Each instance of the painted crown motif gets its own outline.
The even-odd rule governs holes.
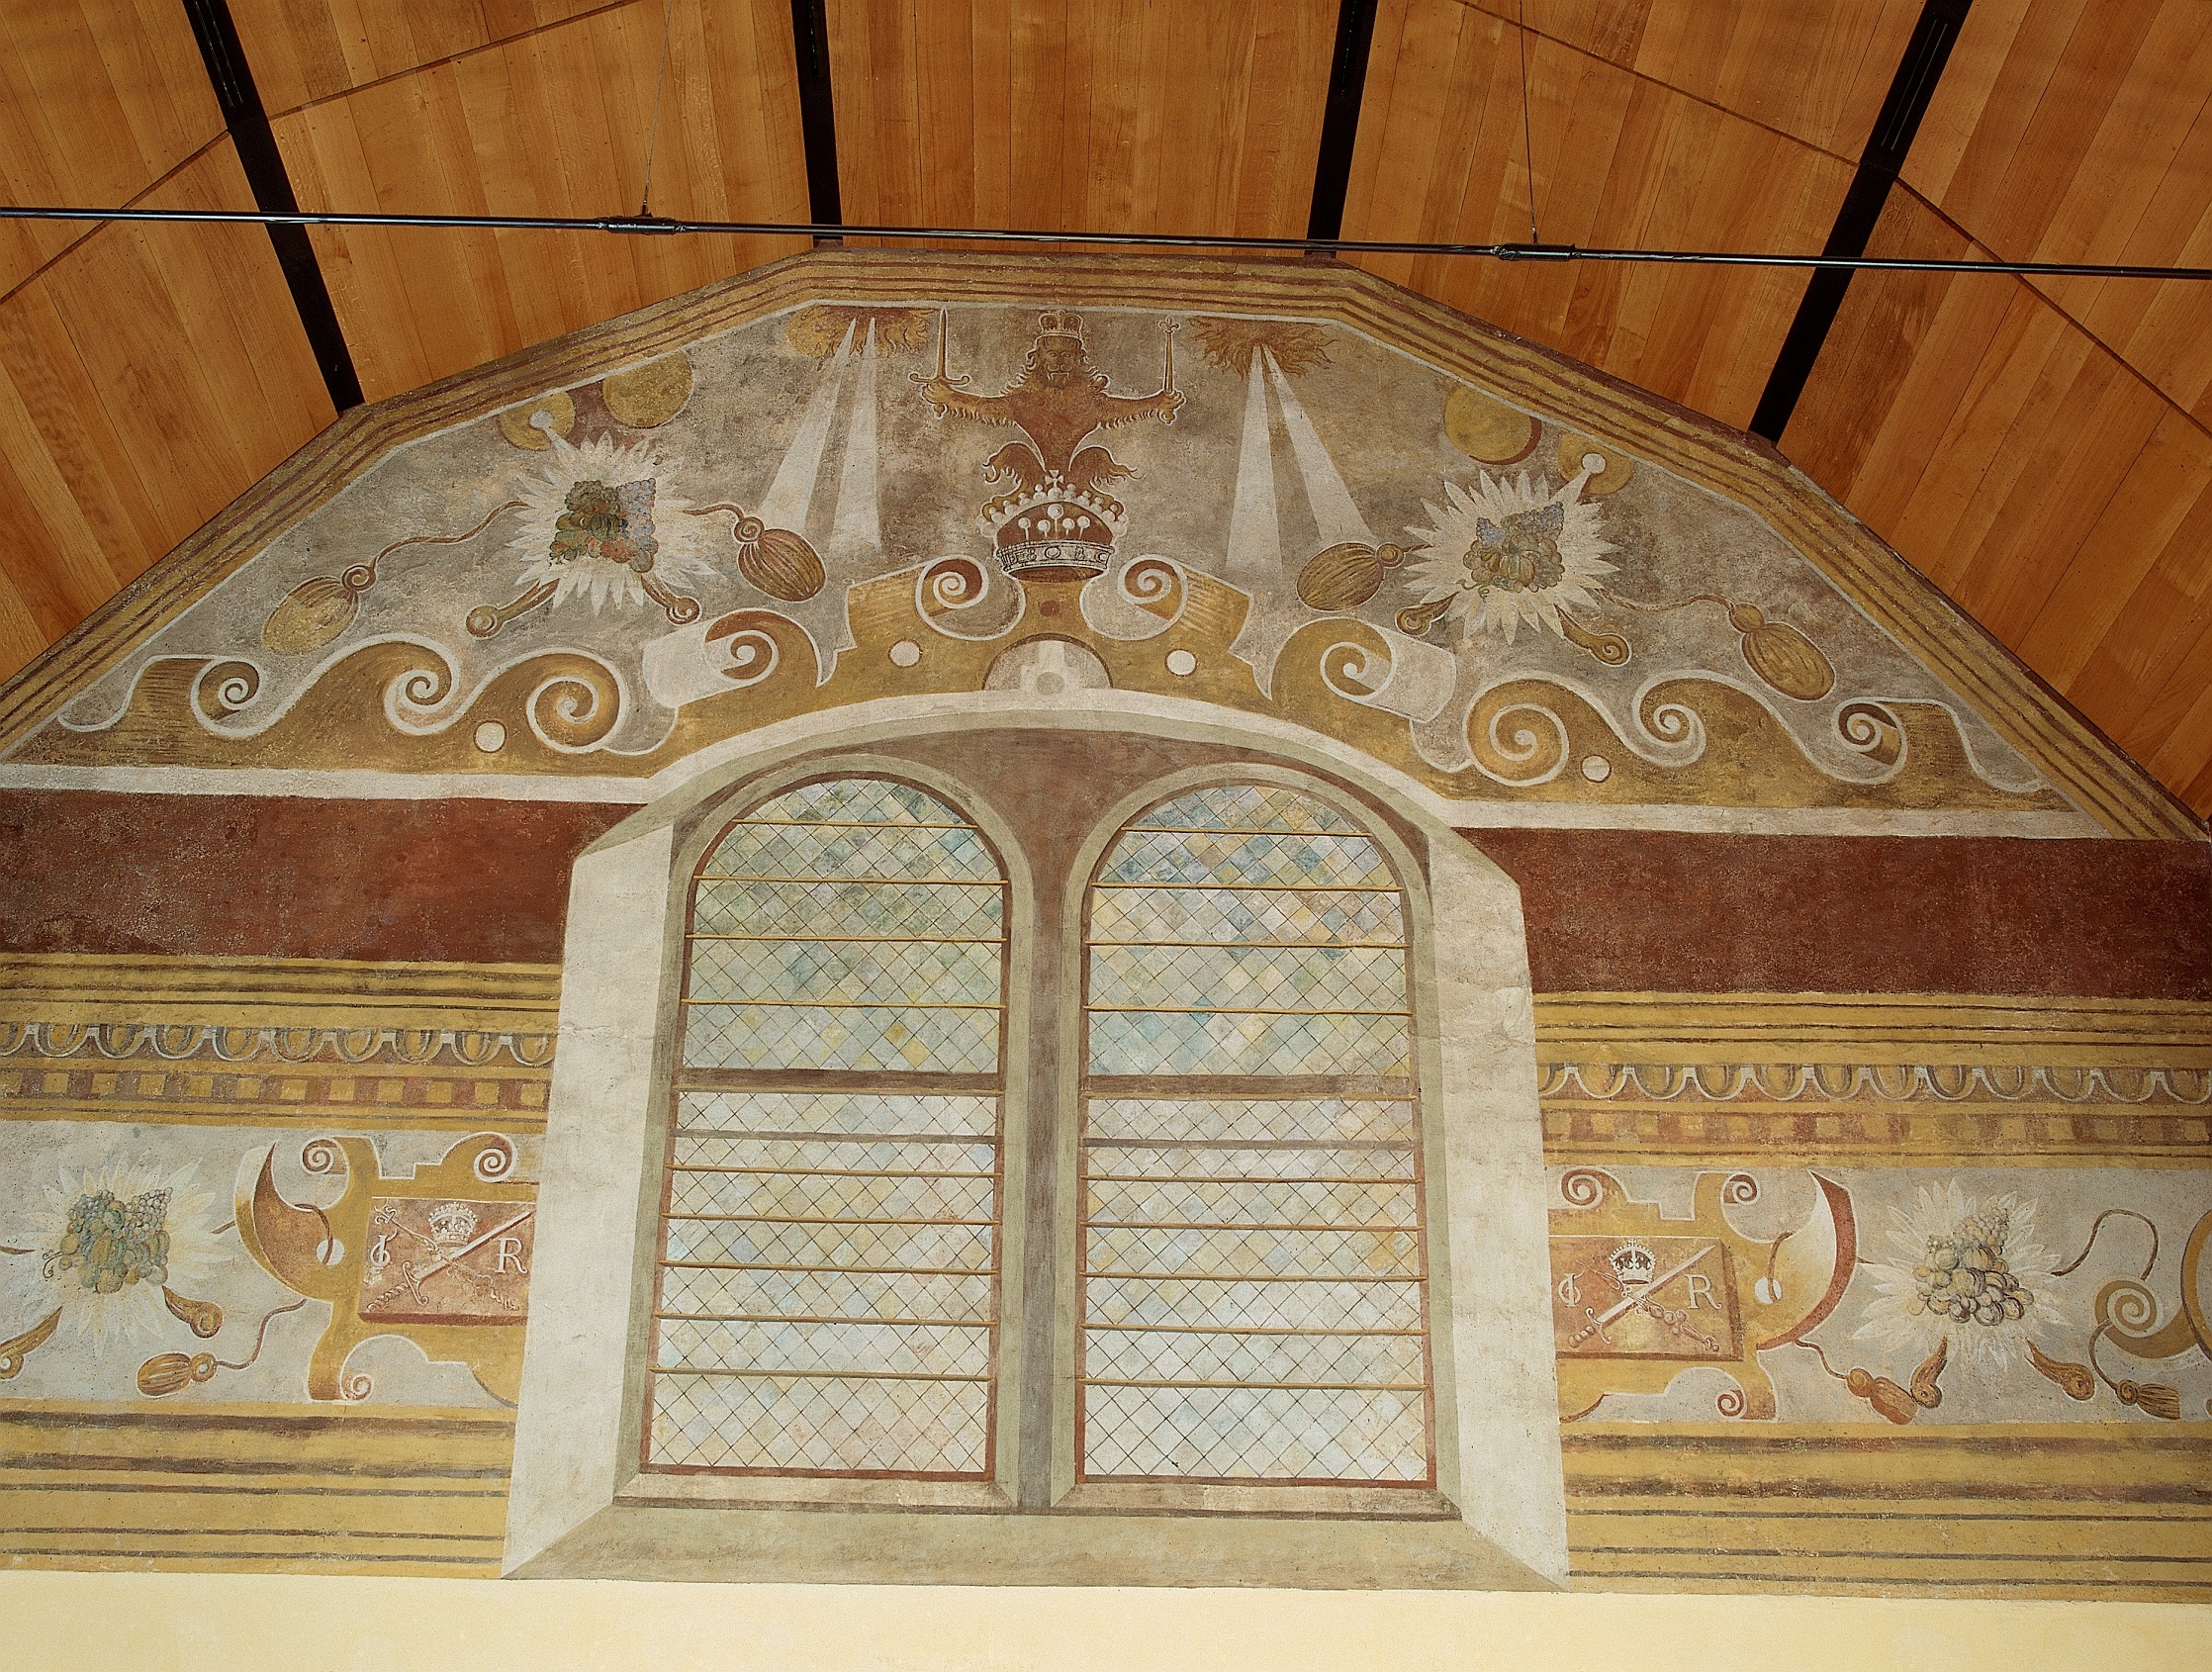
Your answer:
[[[466,1244],[474,1234],[479,1223],[478,1215],[465,1202],[449,1201],[431,1209],[427,1217],[433,1240],[440,1248],[454,1248]]]
[[[1614,1276],[1625,1287],[1642,1287],[1650,1283],[1656,1272],[1656,1260],[1652,1252],[1638,1241],[1630,1240],[1617,1245],[1608,1257]]]
[[[1082,334],[1082,322],[1079,314],[1071,311],[1056,310],[1041,313],[1039,317],[1039,336],[1069,336],[1080,341]]]
[[[1121,505],[1090,490],[1070,492],[1061,474],[1054,472],[1035,488],[991,502],[979,519],[981,528],[991,537],[999,564],[1008,575],[1043,569],[1103,573],[1112,564],[1115,543],[1127,526]]]

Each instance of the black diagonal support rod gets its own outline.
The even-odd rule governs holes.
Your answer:
[[[1375,0],[1341,0],[1310,210],[1308,238],[1334,240],[1340,236],[1375,22]]]
[[[1824,256],[1862,257],[1932,98],[1972,0],[1926,0],[1823,249]],[[1849,268],[1818,270],[1809,282],[1750,424],[1751,432],[1779,444],[1842,305],[1853,274]]]
[[[842,221],[837,145],[825,0],[791,0],[791,7],[804,160],[809,194],[810,220],[817,226],[837,227]],[[836,236],[817,234],[816,244],[833,244],[843,241]]]
[[[271,214],[297,214],[297,200],[226,0],[182,0],[213,88],[258,209]],[[339,413],[363,404],[359,379],[307,232],[303,226],[270,223],[266,230],[332,404]]]

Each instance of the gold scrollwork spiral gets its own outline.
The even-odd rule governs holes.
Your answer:
[[[382,701],[388,720],[400,731],[418,734],[437,726],[436,709],[450,698],[455,689],[454,671],[444,658],[426,647],[410,645],[386,647],[402,658],[384,682]]]
[[[471,1163],[472,1175],[489,1183],[505,1178],[513,1170],[516,1158],[513,1143],[503,1135],[487,1134],[480,1141],[481,1146]]]
[[[1564,1174],[1560,1181],[1561,1196],[1570,1205],[1581,1209],[1603,1205],[1610,1190],[1616,1187],[1611,1175],[1598,1168],[1575,1168]]]
[[[1340,640],[1326,646],[1320,660],[1320,675],[1331,691],[1353,701],[1366,701],[1389,681],[1393,664],[1387,647]]]
[[[260,692],[261,672],[251,663],[235,660],[211,662],[194,681],[192,695],[193,704],[203,720],[211,722],[229,719],[249,704]]]
[[[1637,719],[1648,737],[1672,751],[1679,765],[1694,761],[1705,753],[1706,734],[1704,720],[1696,710],[1680,699],[1665,698],[1655,687],[1643,695],[1637,705]]]
[[[598,746],[612,732],[621,715],[621,688],[612,671],[590,659],[579,657],[534,687],[524,708],[532,732],[547,746],[564,753],[581,753]]]
[[[316,1138],[303,1145],[300,1160],[303,1169],[314,1174],[329,1174],[342,1173],[347,1170],[347,1161],[344,1150],[336,1141],[328,1138]]]
[[[719,618],[706,629],[705,642],[721,652],[717,670],[735,689],[747,689],[767,681],[781,666],[783,651],[773,626],[785,618],[765,610],[740,610]]]
[[[1544,785],[1560,775],[1573,755],[1568,724],[1553,707],[1530,698],[1505,696],[1493,690],[1479,697],[1469,715],[1468,738],[1477,769],[1492,780],[1518,789]]]
[[[1886,766],[1895,766],[1904,754],[1904,734],[1898,718],[1887,708],[1872,702],[1859,701],[1846,704],[1838,712],[1836,721],[1838,733],[1847,745]]]
[[[1129,565],[1119,578],[1119,586],[1124,598],[1161,619],[1173,620],[1182,608],[1186,589],[1181,573],[1174,565],[1155,557],[1145,557]]]

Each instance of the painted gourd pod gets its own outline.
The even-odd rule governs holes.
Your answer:
[[[1789,624],[1768,621],[1761,610],[1749,604],[1734,604],[1729,611],[1729,621],[1743,635],[1741,649],[1748,666],[1769,686],[1787,697],[1811,701],[1825,696],[1834,688],[1835,672],[1823,653],[1801,632]]]
[[[262,643],[266,648],[283,655],[304,655],[335,640],[353,621],[358,605],[358,593],[333,577],[317,577],[297,586],[273,610],[262,627]]]
[[[1380,587],[1385,570],[1402,562],[1405,553],[1399,546],[1386,544],[1378,548],[1359,542],[1343,542],[1324,550],[1306,563],[1295,586],[1302,603],[1317,610],[1343,610],[1356,607],[1371,599]]]
[[[737,564],[741,577],[764,593],[784,602],[797,603],[811,599],[822,590],[827,576],[819,556],[802,536],[786,529],[767,528],[755,517],[742,518],[734,531],[738,543]]]

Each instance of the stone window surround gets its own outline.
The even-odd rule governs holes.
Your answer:
[[[507,1572],[520,1575],[892,1582],[1554,1586],[1565,1580],[1565,1526],[1548,1312],[1545,1203],[1530,996],[1518,889],[1476,850],[1341,745],[1237,736],[1142,714],[1017,711],[983,697],[972,715],[956,713],[780,728],[780,746],[702,762],[580,857],[572,882],[561,1017],[540,1194],[540,1237],[509,1500]],[[1102,817],[1085,852],[1091,864],[1143,801],[1228,776],[1283,784],[1353,809],[1382,842],[1406,882],[1415,938],[1422,1117],[1431,1212],[1431,1325],[1437,1390],[1439,1520],[1362,1513],[1354,1489],[1074,1486],[1070,1426],[1057,1413],[1047,1469],[1031,1464],[1020,1508],[994,1486],[933,1503],[893,1482],[839,1482],[714,1476],[692,1494],[636,1482],[640,1312],[651,1292],[673,1006],[691,870],[723,821],[707,813],[738,791],[748,800],[823,772],[885,772],[954,798],[1006,857],[1016,909],[1008,1003],[1022,1005],[1031,882],[1021,850],[972,789],[868,747],[980,723],[1038,729],[1116,730],[1233,742],[1248,764],[1168,774]],[[1019,1134],[1027,1125],[1016,1063],[1008,1064],[1006,1266],[1020,1258]],[[1062,1063],[1076,1060],[1081,1013],[1061,1005]],[[1422,838],[1425,856],[1406,849],[1377,808]],[[1065,917],[1079,957],[1080,911]],[[1052,1220],[1072,1225],[1070,1201]]]

